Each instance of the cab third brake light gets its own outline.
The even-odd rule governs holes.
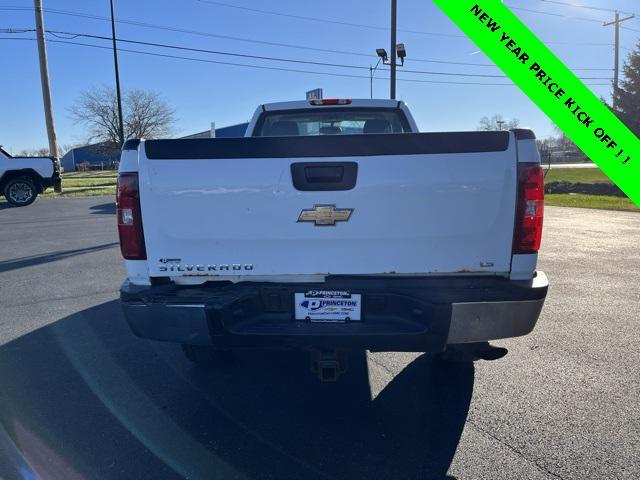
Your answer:
[[[313,99],[309,101],[310,105],[316,106],[325,105],[347,105],[352,103],[352,99]]]

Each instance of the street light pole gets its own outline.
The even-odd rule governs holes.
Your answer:
[[[396,96],[396,48],[397,50],[396,41],[397,7],[397,0],[391,0],[391,27],[390,66],[390,98],[395,100]]]
[[[373,96],[373,73],[374,69],[370,64],[370,97],[372,100]]]
[[[120,86],[118,62],[116,40],[113,0],[110,0],[111,23],[114,61],[115,75],[118,116],[118,129],[120,144],[121,147],[125,140],[124,135],[122,106]]]
[[[375,72],[379,65],[382,58],[378,58],[378,61],[375,67],[370,66],[370,98],[373,99],[373,77]]]

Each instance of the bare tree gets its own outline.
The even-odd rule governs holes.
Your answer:
[[[40,147],[42,148],[30,149],[25,149],[21,150],[18,154],[18,156],[33,157],[41,157],[45,156],[45,157],[49,155],[49,151],[48,147]]]
[[[123,108],[124,138],[120,138],[118,126],[118,114],[115,90],[109,87],[88,89],[82,92],[76,103],[70,110],[71,116],[76,124],[84,124],[88,131],[88,142],[104,142],[117,148],[128,138],[155,138],[172,135],[175,118],[175,111],[161,97],[158,93],[139,89],[126,90],[123,95]]]
[[[554,133],[555,134],[548,139],[549,143],[550,157],[552,162],[582,162],[588,159],[575,143],[559,128],[554,124],[552,124]]]
[[[565,151],[572,152],[579,154],[580,150],[575,144],[560,128],[553,124],[553,128],[554,134],[552,138],[552,144],[554,148]]]
[[[536,139],[536,143],[538,150],[540,154],[541,160],[544,163],[551,163],[553,139],[549,138],[544,139]]]
[[[18,156],[43,157],[49,156],[49,151],[48,147],[42,147],[34,149],[24,149],[19,152]],[[80,145],[66,144],[63,145],[58,145],[58,153],[59,157],[63,156],[70,150]]]
[[[517,119],[513,119],[508,121],[504,119],[502,115],[498,114],[495,114],[491,117],[482,117],[479,124],[478,130],[488,131],[503,130],[507,130],[516,128],[520,125],[520,121]]]
[[[82,144],[71,144],[67,143],[67,144],[58,145],[59,155],[61,158],[65,155],[71,150],[78,147],[82,146]]]

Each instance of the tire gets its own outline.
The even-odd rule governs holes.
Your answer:
[[[232,352],[225,350],[220,350],[207,346],[182,344],[182,351],[186,358],[191,362],[199,366],[211,366],[222,365],[230,363],[233,357]]]
[[[38,195],[38,191],[34,182],[31,178],[25,177],[17,177],[9,180],[4,184],[3,192],[6,199],[11,205],[19,207],[29,205],[34,202]]]

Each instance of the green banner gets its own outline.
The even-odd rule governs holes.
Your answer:
[[[609,109],[599,98],[595,95],[499,0],[433,0],[456,25],[576,144],[636,205],[640,206],[640,141]]]

